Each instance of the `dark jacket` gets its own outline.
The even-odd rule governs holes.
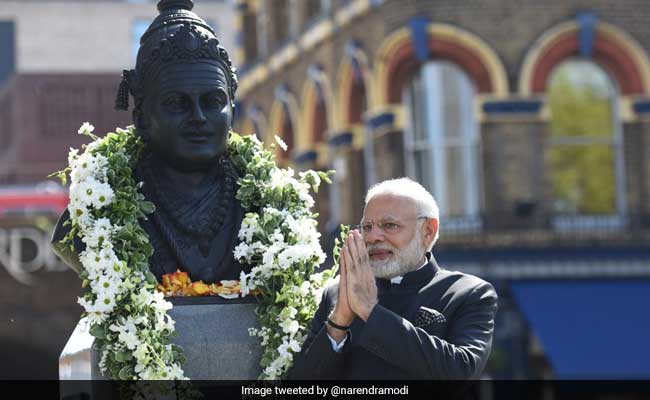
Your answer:
[[[431,256],[430,262],[420,269],[406,274],[400,284],[392,284],[389,280],[377,279],[378,291],[378,302],[365,323],[359,317],[354,320],[346,343],[340,353],[334,352],[325,327],[325,320],[337,302],[338,284],[327,288],[311,325],[311,329],[302,351],[295,361],[288,379],[335,380],[339,379],[370,380],[402,379],[407,380],[432,380],[475,379],[479,377],[487,361],[491,347],[495,314],[497,310],[497,295],[492,285],[472,275],[440,269]]]

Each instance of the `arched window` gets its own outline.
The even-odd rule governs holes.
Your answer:
[[[313,144],[320,143],[324,141],[326,137],[326,133],[328,129],[328,119],[327,108],[325,102],[324,96],[321,88],[317,85],[317,97],[316,101],[314,105],[313,120],[311,136],[312,142]]]
[[[260,107],[256,105],[248,108],[247,113],[248,118],[251,124],[251,132],[243,132],[247,134],[253,132],[259,140],[263,143],[266,141],[267,130],[267,121]]]
[[[322,14],[323,8],[322,0],[304,0],[303,5],[304,9],[303,13],[304,17],[303,19],[306,25],[311,21]]]
[[[408,111],[405,139],[406,163],[407,174],[424,185],[435,197],[439,205],[442,217],[451,218],[444,224],[448,226],[468,229],[477,228],[480,203],[479,148],[478,125],[474,110],[474,99],[476,89],[466,73],[454,64],[446,61],[431,61],[424,64],[403,89],[403,101]]]
[[[366,89],[361,70],[357,65],[353,69],[354,77],[350,89],[350,100],[348,118],[347,124],[358,124],[362,123],[362,115],[367,109],[368,103]]]
[[[284,43],[289,38],[291,25],[291,17],[292,7],[290,7],[289,0],[275,0],[272,5],[268,10],[270,15],[271,41],[271,49],[275,48]]]
[[[593,61],[581,59],[570,59],[558,65],[551,74],[547,91],[548,103],[551,114],[549,146],[548,152],[553,193],[553,211],[560,216],[602,216],[622,213],[624,208],[623,171],[621,148],[621,125],[617,108],[618,90],[606,72]]]

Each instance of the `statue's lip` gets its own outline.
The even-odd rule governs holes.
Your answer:
[[[213,134],[209,132],[188,132],[181,135],[185,138],[190,141],[203,142],[207,140],[213,136]]]

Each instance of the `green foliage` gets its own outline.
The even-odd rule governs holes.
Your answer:
[[[283,246],[292,246],[298,243],[297,232],[291,230],[285,220],[287,212],[296,220],[305,217],[314,221],[316,215],[308,209],[313,201],[306,192],[311,188],[315,193],[322,181],[330,183],[333,171],[324,172],[306,171],[300,173],[300,179],[293,179],[293,171],[277,169],[273,153],[262,148],[260,143],[252,136],[241,136],[232,133],[229,151],[237,169],[245,174],[238,182],[240,186],[237,195],[244,209],[252,211],[246,217],[255,221],[257,229],[250,243],[259,243],[264,246],[274,246],[275,235],[282,234]],[[308,260],[292,262],[279,268],[269,268],[270,276],[256,286],[261,292],[257,309],[258,321],[262,330],[260,336],[263,342],[263,356],[260,364],[264,369],[268,368],[274,372],[264,371],[260,377],[264,379],[276,379],[287,372],[289,366],[285,363],[274,369],[274,364],[284,356],[278,350],[289,341],[297,340],[301,344],[318,305],[319,297],[315,295],[316,291],[322,289],[322,285],[335,274],[335,270],[322,271],[322,281],[310,281],[322,261],[315,252]],[[282,324],[287,322],[297,323],[299,327],[297,333],[288,332]],[[264,264],[260,256],[255,256],[250,260],[254,267]]]
[[[110,205],[100,208],[89,208],[93,220],[108,218],[112,226],[120,228],[111,236],[112,249],[119,260],[111,267],[129,277],[123,282],[128,291],[115,297],[115,307],[105,321],[92,323],[90,331],[96,338],[102,358],[101,367],[112,379],[132,380],[138,378],[138,361],[157,367],[161,378],[169,377],[166,366],[184,362],[181,348],[170,343],[176,332],[155,326],[159,311],[148,300],[143,302],[142,292],[152,296],[158,283],[149,269],[149,260],[154,250],[140,222],[155,210],[154,204],[148,201],[140,191],[142,184],[135,181],[134,170],[144,146],[132,126],[100,138],[87,133],[95,142],[83,147],[86,152],[101,155],[107,159],[106,180],[116,196]],[[309,202],[314,200],[305,192],[310,186],[315,192],[322,181],[329,182],[333,171],[323,172],[306,171],[299,180],[289,178],[293,171],[278,170],[271,152],[263,149],[257,138],[231,133],[228,149],[231,159],[242,177],[238,181],[239,189],[236,195],[245,210],[259,220],[262,228],[256,239],[265,244],[271,244],[271,236],[282,230],[285,245],[297,244],[296,233],[290,231],[280,215],[262,211],[268,207],[289,212],[296,218],[315,218],[316,214],[311,213]],[[335,274],[334,270],[322,271],[322,280],[310,282],[322,260],[316,253],[307,260],[293,263],[286,270],[276,271],[261,286],[262,295],[256,311],[260,325],[269,332],[261,363],[263,367],[271,365],[279,356],[278,348],[282,343],[283,329],[279,324],[278,315],[287,316],[290,310],[296,310],[292,319],[298,322],[301,333],[296,338],[302,343],[305,331],[316,310],[317,300],[311,290],[317,289]],[[143,362],[143,355],[135,356],[137,350],[127,350],[116,330],[121,322],[134,317],[138,319],[137,335],[138,349],[148,350]],[[83,239],[83,230],[73,217],[70,233],[60,242],[75,252],[75,239]],[[86,289],[84,300],[95,301],[98,295],[90,290],[87,270],[81,270],[80,276]],[[65,184],[73,171],[70,167],[54,174]],[[255,266],[263,262],[259,256],[251,260]]]

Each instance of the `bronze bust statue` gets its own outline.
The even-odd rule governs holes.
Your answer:
[[[242,267],[234,258],[233,253],[244,212],[235,197],[238,173],[228,158],[227,143],[234,111],[234,96],[237,86],[235,71],[227,52],[220,44],[212,28],[192,11],[192,0],[162,0],[157,4],[160,14],[141,38],[135,69],[124,70],[116,101],[116,108],[128,110],[130,96],[134,98],[133,122],[146,147],[135,172],[138,180],[144,182],[143,191],[148,200],[156,204],[156,211],[142,225],[148,234],[155,251],[150,260],[150,269],[160,282],[162,275],[180,269],[188,272],[192,280],[202,280],[207,283],[227,279],[238,279]],[[59,241],[65,233],[63,222],[68,217],[65,212],[59,220],[52,241]]]

